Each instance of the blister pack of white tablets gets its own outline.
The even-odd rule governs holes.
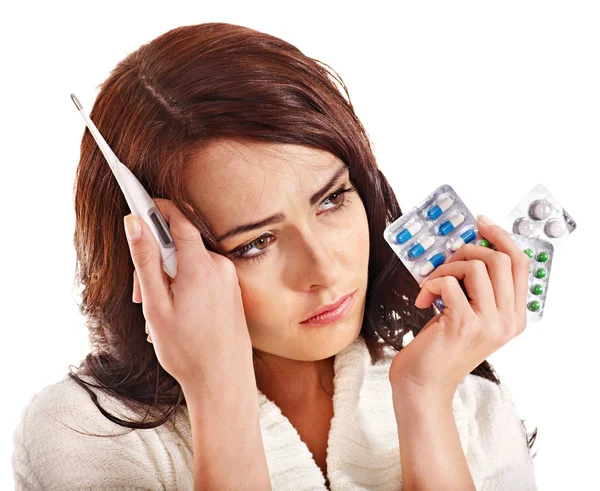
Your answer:
[[[554,245],[546,240],[534,237],[528,237],[513,233],[509,233],[510,236],[530,259],[531,263],[529,271],[529,279],[527,303],[527,312],[528,320],[535,322],[541,320],[544,313],[554,254]]]
[[[576,228],[576,223],[562,206],[541,183],[533,188],[519,204],[507,217],[505,221],[505,229],[521,236],[539,238],[552,243],[555,247],[566,239]]]
[[[464,244],[474,242],[479,239],[475,218],[451,186],[447,185],[442,185],[412,209],[404,214],[384,229],[384,238],[420,285],[424,283],[429,275],[459,249]],[[434,303],[441,312],[445,307],[439,296]]]

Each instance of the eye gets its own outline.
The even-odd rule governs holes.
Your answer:
[[[253,240],[253,241],[231,252],[230,255],[233,259],[240,259],[244,261],[250,260],[257,261],[257,262],[265,258],[269,252],[267,248],[268,244],[272,242],[272,240],[275,236],[269,233],[266,233]],[[348,206],[346,202],[347,198],[342,196],[346,193],[356,191],[355,187],[351,186],[345,189],[342,187],[327,197],[321,204],[321,205],[328,202],[334,202],[335,207],[326,209],[325,212],[332,213],[340,211]],[[252,255],[248,255],[248,252],[255,248],[259,251],[264,251]],[[343,197],[341,203],[338,201]]]
[[[355,190],[351,187],[347,189],[340,189],[329,196],[320,204],[326,203],[328,201],[335,201],[333,200],[339,201],[340,198],[342,198],[344,193]],[[344,209],[347,205],[345,198],[344,198],[340,205],[335,206],[332,210],[332,212],[341,211],[339,210]]]

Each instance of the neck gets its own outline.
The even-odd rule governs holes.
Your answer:
[[[332,398],[333,393],[334,363],[335,356],[326,359],[314,361],[303,361],[293,360],[266,353],[261,353],[261,359],[255,360],[254,364],[257,386],[265,395],[283,410],[291,411],[298,410],[307,410]]]

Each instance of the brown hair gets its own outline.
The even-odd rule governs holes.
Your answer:
[[[102,86],[89,115],[121,161],[125,162],[152,197],[171,199],[200,231],[208,250],[224,255],[199,210],[195,209],[184,187],[184,168],[201,146],[218,139],[243,139],[302,145],[331,152],[349,167],[350,176],[364,204],[370,229],[370,250],[367,297],[361,334],[370,350],[372,364],[383,358],[384,344],[401,351],[403,335],[411,330],[414,336],[436,312],[432,308],[421,310],[413,306],[420,287],[383,238],[384,228],[403,214],[390,185],[378,168],[367,133],[357,117],[344,82],[328,65],[308,57],[284,40],[244,27],[223,23],[209,23],[172,29],[136,50],[119,63]],[[87,320],[92,350],[79,365],[79,375],[92,377],[99,385],[86,382],[73,372],[68,375],[88,391],[101,412],[112,421],[127,428],[152,428],[167,422],[185,400],[178,382],[159,365],[152,345],[147,343],[141,304],[132,303],[133,265],[123,229],[123,216],[130,212],[125,198],[88,129],[83,136],[75,190],[77,277],[82,286],[80,310]],[[142,421],[125,421],[103,410],[90,387],[98,387],[117,398],[142,417]],[[500,384],[491,365],[485,360],[470,373]],[[155,419],[145,421],[151,411]],[[532,446],[537,430],[528,444]]]

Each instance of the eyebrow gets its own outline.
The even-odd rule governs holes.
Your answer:
[[[278,213],[257,222],[244,224],[236,227],[215,239],[219,242],[246,233],[258,228],[264,227],[268,225],[280,223],[286,219],[285,213]],[[322,196],[334,186],[341,178],[345,176],[346,172],[349,168],[345,163],[344,165],[338,168],[338,169],[330,180],[310,198],[309,202],[311,206],[314,206]]]

